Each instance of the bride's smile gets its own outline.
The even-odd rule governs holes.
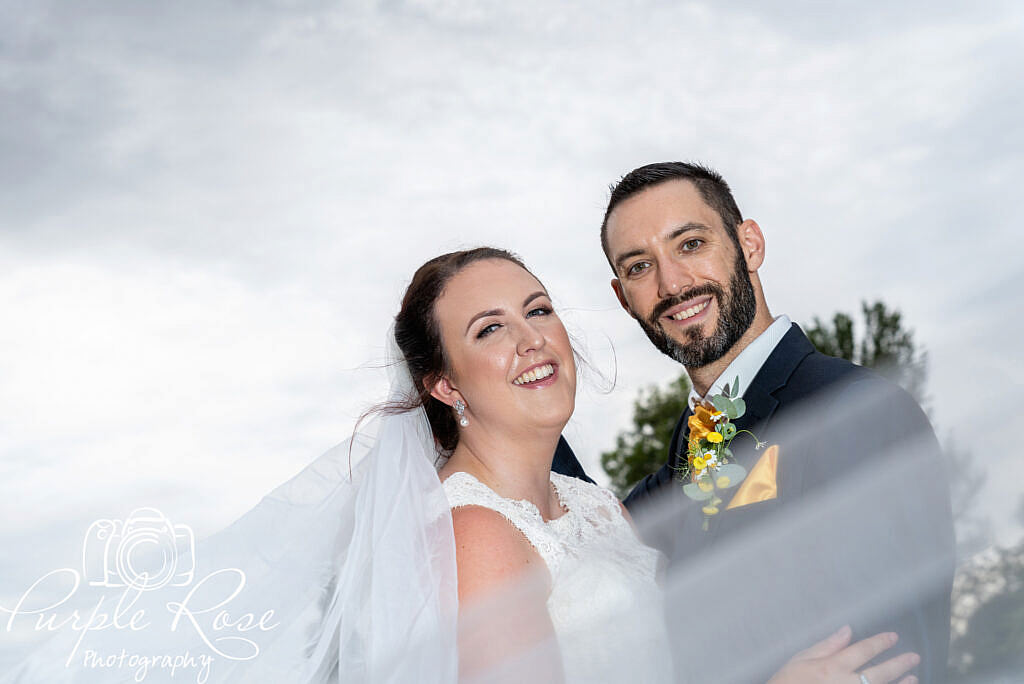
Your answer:
[[[558,364],[554,362],[542,362],[529,368],[514,380],[513,384],[527,388],[532,389],[547,387],[555,383],[558,377],[557,372]]]

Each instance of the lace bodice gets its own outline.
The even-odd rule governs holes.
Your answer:
[[[641,681],[658,682],[671,680],[671,667],[660,592],[655,581],[659,552],[642,544],[622,512],[614,493],[578,479],[552,472],[551,481],[565,512],[559,517],[546,522],[533,502],[503,498],[467,472],[456,472],[446,479],[443,486],[452,508],[473,505],[488,508],[501,514],[526,537],[547,565],[551,578],[551,592],[546,603],[560,646],[567,682]]]

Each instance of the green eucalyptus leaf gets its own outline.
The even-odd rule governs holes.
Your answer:
[[[736,436],[737,429],[734,424],[728,423],[730,424],[720,425],[718,426],[720,431],[725,439],[731,439]]]
[[[723,395],[717,395],[712,398],[712,403],[716,409],[724,413],[728,413],[730,408],[732,407],[732,401]]]
[[[730,398],[735,398],[738,396],[739,380],[739,376],[737,375],[731,387]]]
[[[741,398],[737,398],[733,400],[733,404],[736,410],[736,416],[730,416],[730,418],[736,418],[740,417],[745,414],[745,408],[746,410],[745,401]]]
[[[734,463],[730,463],[719,467],[716,476],[716,486],[721,477],[725,477],[729,479],[729,483],[718,488],[725,489],[731,488],[740,484],[745,477],[747,473],[746,469],[739,465]]]
[[[699,486],[695,483],[691,483],[684,485],[683,490],[688,497],[696,501],[704,501],[711,498],[713,494],[713,490],[705,492],[701,490]]]

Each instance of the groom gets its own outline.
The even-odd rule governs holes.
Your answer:
[[[689,409],[679,418],[663,466],[639,482],[623,502],[644,529],[645,540],[664,551],[674,571],[697,568],[734,546],[753,548],[779,530],[801,528],[801,534],[751,562],[727,565],[715,576],[722,586],[747,587],[760,606],[748,619],[762,628],[732,627],[720,647],[737,660],[759,653],[764,673],[773,671],[775,658],[795,646],[783,643],[799,631],[788,620],[808,625],[821,618],[851,623],[857,640],[886,629],[898,632],[901,644],[891,653],[913,650],[923,658],[915,672],[922,683],[943,681],[949,640],[949,592],[952,573],[952,523],[937,441],[926,417],[908,394],[865,368],[818,353],[798,326],[784,316],[771,316],[757,271],[765,260],[765,239],[756,221],[743,219],[726,182],[715,172],[697,165],[674,162],[646,165],[630,172],[613,188],[601,230],[601,243],[614,275],[611,285],[620,304],[638,323],[658,350],[684,365],[692,383]],[[746,468],[748,481],[723,497],[722,511],[707,516],[701,504],[682,496],[676,468],[685,463],[690,418],[697,403],[721,393],[726,387],[745,401],[747,413],[734,422],[739,430],[750,430],[767,449],[742,435],[733,442],[734,461]],[[882,480],[897,467],[893,454],[915,457],[912,486],[878,497],[858,496],[852,504],[842,504],[842,485]],[[676,654],[677,667],[694,680],[726,681],[719,665],[701,663],[706,647]],[[555,471],[586,477],[564,440],[555,455]],[[886,577],[925,576],[916,591],[880,593]],[[691,616],[667,615],[670,627],[686,643],[697,624]],[[824,591],[785,586],[785,577],[825,579]],[[930,573],[908,571],[920,557],[930,559]],[[783,607],[759,599],[765,595],[785,596]],[[839,509],[838,522],[825,523],[826,511]],[[857,611],[843,607],[859,601],[874,607]],[[658,521],[645,527],[645,514]]]

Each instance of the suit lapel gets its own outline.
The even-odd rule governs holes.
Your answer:
[[[763,430],[767,429],[767,424],[780,403],[775,394],[788,383],[790,378],[804,358],[813,352],[814,348],[797,324],[794,323],[772,352],[743,394],[747,409],[745,415],[736,422],[738,429],[751,429],[756,426]]]
[[[769,422],[781,403],[775,394],[787,384],[790,378],[802,361],[815,349],[796,323],[789,330],[772,352],[743,394],[746,410],[743,416],[735,421],[736,428],[750,430],[761,440],[770,441]],[[736,462],[750,470],[765,451],[755,449],[753,438],[745,434],[736,440],[732,449]],[[743,511],[742,507],[721,513],[711,518],[708,536],[714,537],[725,520],[737,511]],[[780,492],[784,483],[779,482]],[[785,458],[784,452],[780,458]]]
[[[689,418],[692,414],[692,409],[687,407],[679,421],[677,423],[670,441],[669,465],[674,469],[678,468],[686,453],[688,432],[688,422]]]

